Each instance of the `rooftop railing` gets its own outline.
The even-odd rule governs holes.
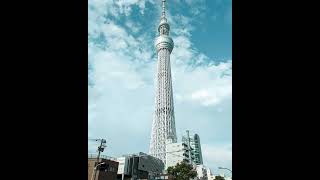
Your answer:
[[[105,159],[114,161],[118,161],[117,160],[116,158],[104,155],[100,155],[100,159]],[[88,158],[97,158],[97,154],[88,154]]]

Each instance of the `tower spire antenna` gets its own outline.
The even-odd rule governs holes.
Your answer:
[[[158,27],[158,32],[159,30],[160,35],[169,35],[170,26],[169,25],[166,18],[165,7],[166,0],[162,0],[162,14],[160,19],[160,23]]]
[[[165,4],[166,0],[162,0],[162,18],[165,18]]]

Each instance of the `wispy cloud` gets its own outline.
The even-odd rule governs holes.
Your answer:
[[[205,4],[205,0],[185,0],[186,3],[190,6],[192,14],[195,15],[197,15],[204,16],[204,15],[206,8]]]
[[[219,167],[225,167],[231,169],[232,169],[232,145],[230,144],[215,145],[209,144],[202,144],[202,151],[203,157],[205,164],[213,164],[216,166],[212,167],[212,169],[214,174],[220,174],[218,168]]]

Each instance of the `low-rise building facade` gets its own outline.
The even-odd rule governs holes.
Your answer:
[[[159,159],[147,154],[141,152],[137,154],[126,155],[117,159],[118,163],[119,161],[119,166],[117,178],[119,180],[132,180],[153,179],[164,171],[164,163]]]
[[[192,152],[193,151],[189,152],[190,150],[185,142],[180,142],[182,143],[168,143],[166,146],[166,169],[171,166],[175,166],[178,163],[184,162],[189,163],[193,160],[193,156]],[[191,154],[191,158],[190,156]]]
[[[96,170],[96,176],[95,180],[115,180],[117,179],[117,175],[118,167],[119,163],[117,162],[115,158],[110,157],[101,155],[99,159],[99,163],[97,160],[97,155],[89,155],[88,158],[88,180],[93,180],[94,174],[95,172],[94,167],[95,167],[99,164],[103,163],[103,166],[98,166],[98,167]],[[103,167],[103,169],[98,168],[101,167]]]

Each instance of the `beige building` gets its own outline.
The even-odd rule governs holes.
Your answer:
[[[118,167],[119,163],[114,159],[110,157],[105,156],[101,156],[99,162],[100,163],[104,162],[106,164],[103,164],[103,170],[101,169],[100,171],[97,167],[96,178],[95,180],[115,180],[117,179],[117,175]],[[94,172],[94,167],[98,164],[97,162],[97,158],[94,156],[89,156],[88,159],[88,180],[93,180]]]

